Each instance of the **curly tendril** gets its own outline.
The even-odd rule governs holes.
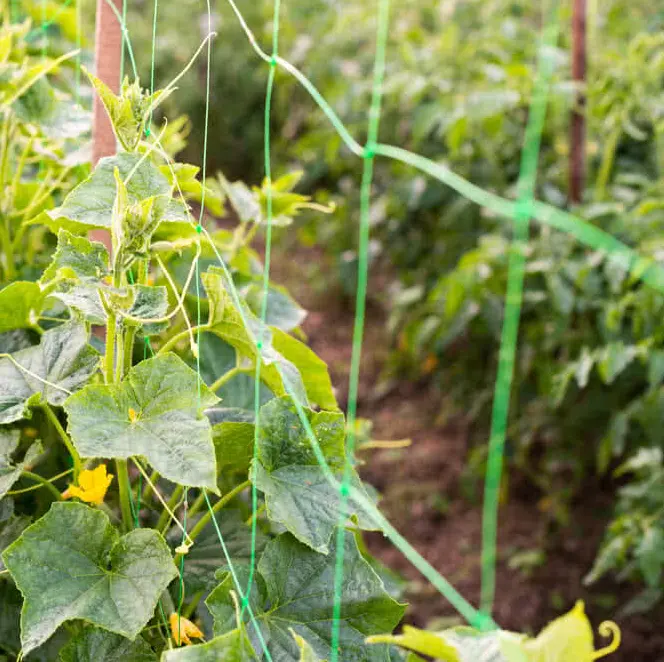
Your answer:
[[[619,648],[621,641],[621,631],[618,625],[611,621],[605,621],[600,624],[598,631],[603,638],[613,637],[613,639],[609,645],[597,651],[592,655],[591,660],[597,660],[606,656],[614,652]]]

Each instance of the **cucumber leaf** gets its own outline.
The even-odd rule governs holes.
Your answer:
[[[205,487],[216,493],[216,464],[210,424],[202,410],[217,403],[218,399],[198,378],[195,372],[174,354],[168,353],[144,361],[132,368],[121,384],[89,385],[69,398],[64,404],[68,416],[69,431],[73,442],[82,457],[125,458],[142,454],[162,476],[174,482],[193,487]]]
[[[24,598],[21,620],[21,641],[24,655],[44,643],[62,623],[74,619],[81,619],[131,639],[135,638],[153,615],[159,596],[178,574],[167,545],[156,531],[145,529],[135,530],[120,538],[105,513],[82,504],[57,502],[53,504],[45,516],[25,530],[22,534],[3,554],[4,562]]]
[[[98,367],[99,354],[88,344],[88,333],[84,324],[76,321],[70,321],[43,334],[39,345],[20,350],[12,355],[13,361],[7,358],[0,359],[0,423],[9,423],[23,418],[29,406],[45,401],[52,405],[60,406],[71,392],[83,387]]]
[[[251,651],[251,647],[244,633],[238,628],[203,644],[166,651],[162,655],[160,662],[252,662],[256,659]]]
[[[334,605],[335,554],[324,555],[315,552],[286,533],[269,542],[258,564],[255,582],[250,598],[253,612],[274,662],[299,662],[302,650],[293,637],[293,632],[304,638],[318,657],[326,657],[330,650]],[[393,630],[406,609],[388,595],[380,579],[361,555],[351,534],[345,534],[344,575],[353,579],[342,584],[342,604],[340,618],[340,662],[377,662],[386,660],[386,647],[373,647],[364,643],[369,635]],[[222,634],[236,629],[236,607],[233,594],[236,590],[230,572],[220,574],[221,582],[205,601],[214,618],[214,634]],[[264,659],[261,645],[246,611],[244,617],[249,638],[259,659]],[[237,575],[243,590],[246,586],[247,567]]]
[[[38,284],[30,281],[16,281],[0,290],[0,333],[15,329],[35,327],[44,302],[45,296]]]
[[[253,468],[252,477],[258,489],[264,493],[269,518],[285,526],[297,539],[324,554],[328,553],[330,540],[339,522],[340,497],[338,488],[330,484],[316,457],[305,429],[300,420],[293,402],[287,398],[275,398],[262,407],[260,413],[261,424],[258,438],[257,461]],[[337,478],[341,478],[345,456],[345,420],[341,412],[314,412],[307,409],[307,415],[313,431],[330,468]],[[351,499],[348,503],[348,512],[357,514],[361,525],[372,529],[370,521]],[[352,482],[357,489],[363,490],[360,480],[353,469]]]
[[[140,636],[132,641],[120,635],[102,629],[91,627],[86,627],[69,642],[59,653],[58,662],[157,662],[157,656],[145,640]]]

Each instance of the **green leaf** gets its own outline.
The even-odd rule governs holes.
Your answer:
[[[661,528],[654,526],[650,526],[645,532],[636,550],[636,557],[641,571],[648,586],[652,588],[657,588],[659,587],[664,567],[664,532]]]
[[[19,539],[3,553],[4,562],[24,598],[21,620],[21,641],[24,653],[28,653],[47,640],[62,623],[74,619],[81,619],[131,639],[135,638],[153,615],[159,596],[178,574],[167,546],[158,533],[147,529],[135,530],[122,537],[116,532],[105,513],[82,504],[56,502],[45,516],[25,530]]]
[[[157,656],[145,640],[140,636],[132,641],[123,636],[93,627],[86,627],[69,642],[60,652],[58,662],[157,662]]]
[[[44,300],[44,294],[37,283],[26,281],[17,281],[0,290],[0,333],[15,329],[32,327],[36,325]]]
[[[254,362],[259,359],[256,343],[261,338],[262,344],[261,355],[263,362],[261,373],[261,379],[269,389],[277,395],[287,395],[287,388],[276,365],[278,364],[295,394],[304,404],[308,404],[306,392],[301,376],[294,364],[284,358],[272,345],[272,330],[267,327],[254,315],[245,303],[241,314],[229,294],[230,289],[222,272],[212,266],[208,271],[202,274],[201,279],[207,293],[209,302],[209,312],[208,329],[237,350],[242,356],[250,359]],[[246,326],[243,320],[243,315],[247,322]]]
[[[301,325],[307,314],[283,287],[270,284],[267,294],[266,323],[270,326],[276,327],[287,333]],[[262,307],[263,293],[262,282],[252,284],[248,287],[245,296],[247,302],[255,314],[259,316]]]
[[[254,423],[244,422],[223,422],[214,425],[212,429],[213,440],[215,448],[218,471],[247,471],[253,457],[255,429]]]
[[[16,654],[20,652],[21,644],[19,635],[20,627],[20,613],[22,601],[20,594],[12,582],[2,581],[0,584],[0,651]]]
[[[78,237],[65,230],[61,229],[58,233],[58,243],[50,265],[44,272],[39,282],[45,283],[59,276],[67,278],[89,278],[100,279],[108,273],[109,267],[109,257],[105,246],[99,242],[93,242],[84,237]]]
[[[143,119],[134,115],[130,99],[125,96],[117,96],[106,84],[83,67],[85,72],[102,102],[107,113],[116,136],[125,149],[133,149],[140,138],[140,133]]]
[[[196,539],[196,543],[188,552],[184,566],[184,579],[187,590],[192,594],[203,590],[207,592],[213,589],[218,583],[215,578],[215,573],[226,564],[225,557],[219,543],[219,539],[214,525],[211,521],[202,531]],[[251,531],[237,510],[225,509],[222,517],[218,518],[218,525],[223,537],[228,552],[233,563],[248,561],[250,556],[251,538]],[[256,535],[256,552],[260,555],[267,541],[266,536],[257,528]],[[178,530],[176,544],[180,544],[182,536]]]
[[[89,385],[68,399],[64,405],[69,418],[69,430],[73,442],[82,457],[125,458],[143,454],[161,475],[174,482],[189,486],[202,487],[218,492],[216,484],[216,465],[210,425],[202,410],[215,404],[219,400],[204,384],[200,384],[196,373],[174,354],[168,353],[144,361],[130,370],[126,378],[118,385]]]
[[[300,650],[300,655],[299,662],[327,662],[316,655],[312,648],[305,639],[300,636],[292,630],[290,630]]]
[[[251,646],[247,640],[245,634],[239,629],[235,629],[206,643],[167,651],[162,654],[161,662],[252,662],[255,658],[251,651]]]
[[[23,461],[14,463],[12,457],[18,446],[20,434],[19,430],[13,429],[0,428],[0,499],[2,499],[20,477],[23,470],[31,465],[37,457],[42,451],[41,444],[33,444],[27,451]],[[3,537],[0,532],[0,539]]]
[[[95,228],[111,229],[112,213],[117,193],[114,171],[116,167],[123,180],[136,168],[135,172],[127,184],[128,204],[134,204],[157,195],[170,196],[171,190],[169,182],[154,164],[148,159],[141,160],[141,156],[137,153],[121,152],[114,156],[102,158],[91,175],[66,196],[61,206],[47,212],[44,223],[54,231],[64,228],[79,235]],[[172,222],[187,222],[186,210],[179,202],[172,200],[164,216],[164,220]]]
[[[330,650],[334,600],[335,554],[323,555],[313,551],[288,534],[283,534],[269,543],[257,567],[257,574],[252,592],[252,609],[274,662],[298,662],[302,651],[292,636],[292,631],[304,638],[319,657],[325,657]],[[381,581],[359,553],[353,535],[347,534],[344,540],[344,577],[348,579],[342,585],[340,622],[340,662],[369,662],[385,660],[385,647],[365,645],[365,638],[372,634],[391,631],[402,617],[405,607],[395,601],[387,594]],[[231,593],[236,591],[230,572],[221,576],[221,583],[209,596],[206,603],[214,618],[215,635],[236,629],[236,607]],[[262,650],[253,625],[247,622],[249,638],[259,658],[263,659]],[[244,590],[243,577],[239,579]],[[249,618],[245,611],[245,621]]]
[[[6,521],[0,523],[0,554],[21,535],[23,531],[30,523],[31,519],[27,516],[19,516],[11,514]],[[0,557],[0,571],[5,569],[4,563]]]
[[[339,522],[340,498],[338,488],[331,485],[318,462],[305,429],[300,420],[293,402],[287,398],[272,400],[261,408],[256,464],[251,474],[256,485],[264,494],[269,518],[285,526],[297,539],[324,554],[328,553],[330,540]],[[307,416],[324,455],[333,473],[340,479],[343,471],[345,454],[344,443],[346,434],[344,416],[339,412],[313,412],[307,409]],[[372,528],[370,521],[351,499],[347,505],[349,514],[359,515],[360,525]],[[362,490],[360,479],[353,470],[352,482],[355,488]]]
[[[305,344],[277,328],[272,328],[272,345],[285,359],[293,364],[301,374],[304,385],[309,401],[317,405],[321,408],[335,410],[338,406],[326,363],[321,359]]]
[[[44,333],[39,345],[19,351],[12,355],[15,363],[6,358],[0,359],[0,423],[9,423],[23,418],[29,406],[38,404],[45,401],[52,405],[60,406],[71,392],[83,387],[98,367],[99,354],[88,344],[88,333],[84,325],[79,322],[71,321]]]

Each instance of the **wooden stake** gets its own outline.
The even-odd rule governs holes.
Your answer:
[[[570,139],[569,180],[569,201],[575,205],[581,203],[585,182],[585,119],[584,114],[586,102],[585,91],[581,90],[576,94],[575,105],[571,115]],[[585,84],[586,74],[586,0],[573,0],[572,29],[572,74],[573,80],[581,85]]]
[[[120,23],[106,0],[97,0],[96,17],[95,50],[95,75],[99,78],[117,94],[120,86],[120,66],[122,43],[122,31]],[[93,103],[92,158],[93,167],[103,157],[112,155],[116,153],[116,139],[110,122],[99,96],[95,93]],[[110,238],[108,232],[103,230],[97,230],[90,233],[92,238],[102,242],[110,249]],[[122,9],[122,0],[111,0],[120,13]]]

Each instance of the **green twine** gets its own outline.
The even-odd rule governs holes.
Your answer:
[[[523,285],[525,273],[525,254],[529,233],[529,220],[532,214],[539,151],[546,113],[548,89],[554,66],[551,50],[555,45],[558,35],[558,21],[545,30],[540,53],[540,58],[524,140],[521,168],[518,184],[518,199],[514,209],[514,232],[509,254],[506,299],[495,387],[485,484],[482,533],[481,576],[481,610],[486,616],[490,616],[495,598],[499,496],[503,465],[504,450],[523,294]]]
[[[337,662],[339,653],[340,625],[342,602],[345,546],[344,542],[350,483],[352,476],[352,467],[350,458],[354,458],[358,390],[365,317],[368,274],[368,255],[370,232],[370,215],[371,193],[376,142],[378,137],[382,97],[385,73],[385,63],[389,21],[389,0],[379,0],[379,12],[377,26],[372,95],[368,121],[367,142],[363,155],[364,160],[360,196],[360,212],[356,300],[349,382],[347,421],[347,448],[343,476],[339,491],[339,513],[337,526],[333,613],[330,662]]]
[[[257,349],[254,386],[254,425],[253,458],[252,465],[255,469],[257,461],[258,443],[260,432],[260,396],[262,357],[262,350],[264,339],[264,331],[266,327],[269,283],[271,260],[273,205],[271,164],[271,141],[270,126],[272,98],[276,69],[276,59],[278,51],[280,8],[280,0],[275,0],[273,12],[273,27],[272,42],[273,54],[271,58],[266,90],[264,116],[264,163],[266,186],[266,221],[265,256],[263,273],[260,315],[261,324],[256,345]],[[258,499],[256,481],[252,479],[251,500],[252,508],[250,557],[246,596],[242,603],[241,614],[245,610],[253,584],[256,562],[256,552],[257,518]]]

